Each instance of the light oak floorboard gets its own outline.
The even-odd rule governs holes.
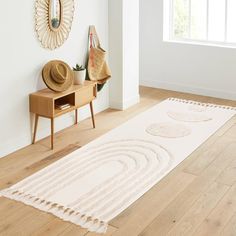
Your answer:
[[[197,228],[201,223],[208,215],[217,204],[224,195],[229,189],[229,187],[227,186],[216,183],[213,183],[207,191],[201,195],[199,199],[195,202],[189,210],[176,225],[167,235],[170,236],[177,236],[179,235],[184,236],[184,235],[188,236],[193,234]]]
[[[53,219],[53,217],[48,214],[44,212],[37,212],[36,210],[29,206],[25,206],[21,204],[22,206],[13,212],[2,220],[1,219],[0,226],[0,235],[30,235],[39,227],[47,223],[48,221]]]
[[[3,198],[0,198],[0,226],[1,228],[1,224],[5,221],[4,220],[13,214],[21,208],[23,208],[23,204],[22,204],[18,202],[13,201],[9,199],[5,198],[1,197]]]
[[[177,197],[172,201],[170,205],[163,210],[155,219],[141,234],[143,236],[155,235],[166,235],[170,230],[172,228],[176,225],[181,218],[187,211],[198,197],[203,193],[204,194],[207,190],[214,182],[217,176],[221,173],[222,169],[218,168],[214,166],[210,166],[207,170],[203,172],[200,176],[196,177],[194,181]],[[224,156],[224,154],[221,155]]]
[[[9,179],[9,173],[3,177],[1,179],[0,184],[0,188],[6,188],[14,184],[27,177],[40,170],[58,160],[64,156],[76,150],[81,147],[77,144],[72,144],[70,145],[69,145],[65,148],[59,151],[52,153],[50,153],[50,155],[46,157],[45,156],[35,159],[34,159],[35,157],[36,156],[28,157],[35,160],[33,161],[35,162],[30,161],[24,165],[18,165],[18,168],[11,170],[11,175]]]
[[[184,214],[192,205],[198,198],[198,195],[185,190],[179,194],[158,216],[154,219],[152,223],[148,225],[144,231],[139,235],[141,236],[165,235],[177,224]]]
[[[231,193],[236,175],[231,166],[234,165],[233,155],[236,151],[236,116],[209,139],[149,191],[116,218],[111,221],[106,236],[120,235],[124,236],[141,235],[165,236],[170,232],[176,235],[183,229],[187,228],[188,236],[191,236],[194,230],[188,230],[188,223],[195,230],[205,230],[205,221],[210,215],[214,220],[217,215],[211,215],[211,212],[224,212],[225,202],[224,194]],[[140,87],[141,102],[125,111],[109,109],[96,115],[96,129],[92,128],[91,119],[84,120],[78,124],[63,130],[55,134],[54,151],[50,150],[50,137],[46,138],[7,156],[0,159],[0,189],[8,187],[61,158],[64,152],[69,146],[73,149],[84,145],[167,98],[174,97],[224,105],[236,106],[236,101],[232,101],[176,92],[144,87]],[[47,235],[74,236],[93,236],[97,235],[68,222],[62,221],[54,216],[17,202],[1,197],[0,202],[0,235],[9,236]],[[226,206],[224,214],[228,216],[224,223],[224,227],[221,231],[222,235],[234,235],[235,216]],[[39,128],[41,123],[39,119]],[[62,151],[61,155],[57,154]]]
[[[166,186],[161,189],[155,187],[149,191],[149,194],[144,195],[144,197],[138,201],[133,210],[132,207],[114,220],[110,223],[120,229],[112,235],[118,236],[127,235],[132,236],[137,235],[145,229],[147,225],[149,225],[162,210],[170,204],[170,202],[174,200],[176,196],[194,180],[195,176],[185,173],[180,172],[173,181],[169,182]],[[154,199],[153,196],[157,196]],[[129,217],[126,217],[128,213]]]
[[[118,229],[112,226],[109,226],[107,231],[104,235],[103,233],[103,236],[110,236],[114,234],[117,230]],[[101,236],[101,234],[98,234],[93,232],[89,232],[85,235],[88,236]]]
[[[66,229],[62,230],[64,231],[58,234],[54,234],[54,235],[67,236],[83,236],[87,234],[85,233],[89,232],[85,229],[82,229],[82,228],[76,225],[72,224],[69,225],[71,226],[64,228]]]
[[[198,228],[196,232],[195,231],[194,236],[207,236],[212,235],[216,236],[219,235],[222,230],[230,220],[233,216],[236,210],[236,188],[235,186],[230,189],[230,190],[221,200],[213,210]]]
[[[63,233],[71,224],[68,222],[64,222],[61,220],[57,218],[54,219],[43,225],[44,226],[37,229],[35,229],[35,232],[31,235],[34,236],[48,236],[59,235]],[[82,229],[82,231],[84,235],[84,231]]]
[[[191,189],[188,190],[196,193],[196,194],[200,192],[205,192],[208,188],[211,183],[217,179],[224,170],[232,161],[235,157],[234,153],[236,149],[236,142],[231,144],[230,144],[228,148],[224,149],[225,150],[218,155],[217,154],[216,158],[209,167],[205,169],[191,185]]]
[[[236,182],[236,153],[232,154],[234,157],[234,159],[229,165],[221,174],[217,179],[216,181],[223,184],[231,185],[231,186],[235,184]]]
[[[220,236],[235,236],[236,234],[236,214],[234,214],[234,215],[228,223],[224,228],[220,234]]]
[[[236,124],[235,124],[231,127],[230,127],[226,133],[226,136],[230,137],[235,139],[236,137]]]
[[[190,165],[185,168],[185,171],[192,174],[198,175],[202,173],[216,158],[219,154],[225,150],[233,141],[232,139],[228,139],[224,137],[225,138],[218,138],[217,141],[202,152],[200,152],[196,160],[190,163]]]

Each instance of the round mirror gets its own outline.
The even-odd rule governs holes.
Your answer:
[[[60,25],[61,19],[61,4],[60,0],[50,0],[50,16],[49,21],[50,19],[50,25],[53,31],[53,29],[58,29]]]

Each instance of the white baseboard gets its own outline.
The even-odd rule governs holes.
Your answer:
[[[219,90],[208,88],[197,87],[174,83],[170,83],[156,80],[141,80],[140,83],[140,85],[150,87],[164,89],[181,92],[189,93],[206,96],[214,97],[219,98],[232,100],[236,100],[236,93],[226,91],[222,90]]]
[[[110,101],[110,108],[120,110],[125,110],[134,105],[140,102],[140,95],[138,94],[137,96],[130,98],[122,102],[123,101]]]

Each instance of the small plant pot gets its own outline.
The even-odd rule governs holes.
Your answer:
[[[86,77],[86,69],[79,71],[74,71],[74,84],[77,85],[83,85]]]

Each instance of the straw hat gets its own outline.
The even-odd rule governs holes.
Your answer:
[[[69,66],[65,62],[57,60],[53,60],[53,61],[48,62],[44,67],[42,71],[42,76],[45,83],[48,88],[52,90],[57,92],[61,92],[66,90],[70,88],[72,86],[74,77],[73,72]]]

